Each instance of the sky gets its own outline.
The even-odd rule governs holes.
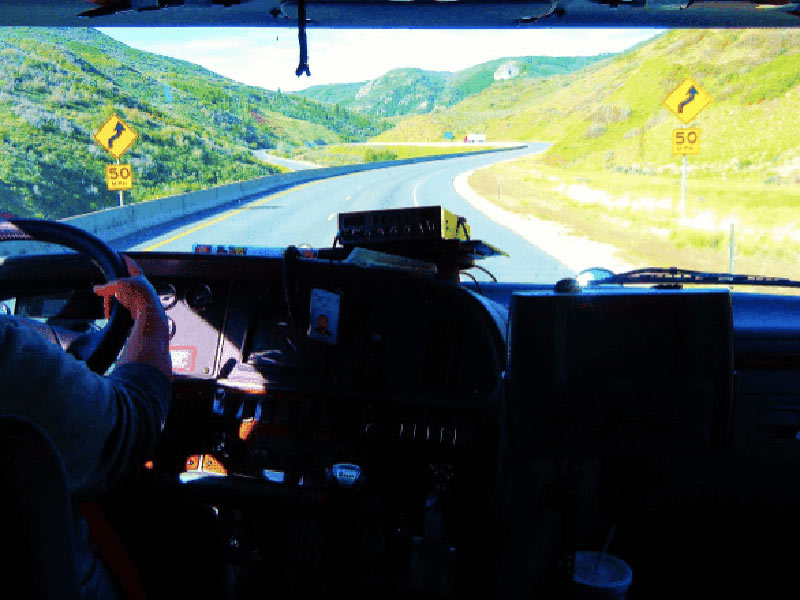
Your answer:
[[[394,68],[411,67],[442,71],[456,71],[496,58],[516,56],[586,56],[606,52],[619,52],[662,32],[654,29],[573,29],[501,30],[355,30],[307,29],[310,76],[295,76],[299,54],[296,28],[100,28],[102,32],[134,48],[193,62],[236,81],[273,90],[294,91],[314,85],[363,81],[376,78]]]

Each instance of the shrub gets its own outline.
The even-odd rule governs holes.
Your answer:
[[[388,150],[382,149],[377,151],[369,147],[364,154],[364,162],[374,162],[394,160],[397,159],[397,155],[393,152]]]

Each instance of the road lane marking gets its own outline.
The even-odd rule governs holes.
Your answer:
[[[204,222],[187,230],[162,241],[145,248],[144,251],[151,251],[205,228],[220,222],[247,210],[251,207],[258,206],[270,201],[324,180],[310,182],[293,187],[271,195],[251,203],[241,208],[232,210],[224,213],[220,216]]]
[[[419,205],[417,194],[417,190],[419,186],[427,181],[430,177],[430,176],[426,177],[418,182],[415,186],[412,193],[414,205],[416,207],[420,206]]]

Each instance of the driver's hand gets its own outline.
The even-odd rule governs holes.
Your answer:
[[[166,320],[166,316],[157,294],[152,285],[142,274],[141,268],[129,257],[123,256],[130,275],[128,278],[122,278],[100,285],[93,286],[94,292],[104,298],[105,319],[110,317],[110,300],[113,296],[124,307],[129,311],[134,320],[140,320],[145,316],[160,318]]]
[[[110,312],[110,298],[115,297],[122,306],[129,310],[134,321],[127,343],[118,360],[118,364],[139,363],[150,365],[161,371],[170,380],[173,373],[168,348],[169,338],[167,317],[154,288],[142,274],[140,267],[129,257],[124,256],[130,277],[123,278],[93,287],[94,291],[105,299],[105,312],[108,319]]]

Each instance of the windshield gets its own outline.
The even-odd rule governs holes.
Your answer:
[[[593,266],[616,271],[658,266],[800,278],[796,257],[800,247],[800,124],[800,31],[776,29],[696,30],[538,30],[532,31],[308,30],[309,76],[299,76],[296,29],[0,28],[0,214],[63,220],[95,232],[115,249],[192,252],[196,245],[238,247],[332,246],[341,230],[338,214],[359,211],[440,206],[468,221],[470,239],[485,241],[508,255],[482,259],[469,276],[511,282],[551,283]]]

